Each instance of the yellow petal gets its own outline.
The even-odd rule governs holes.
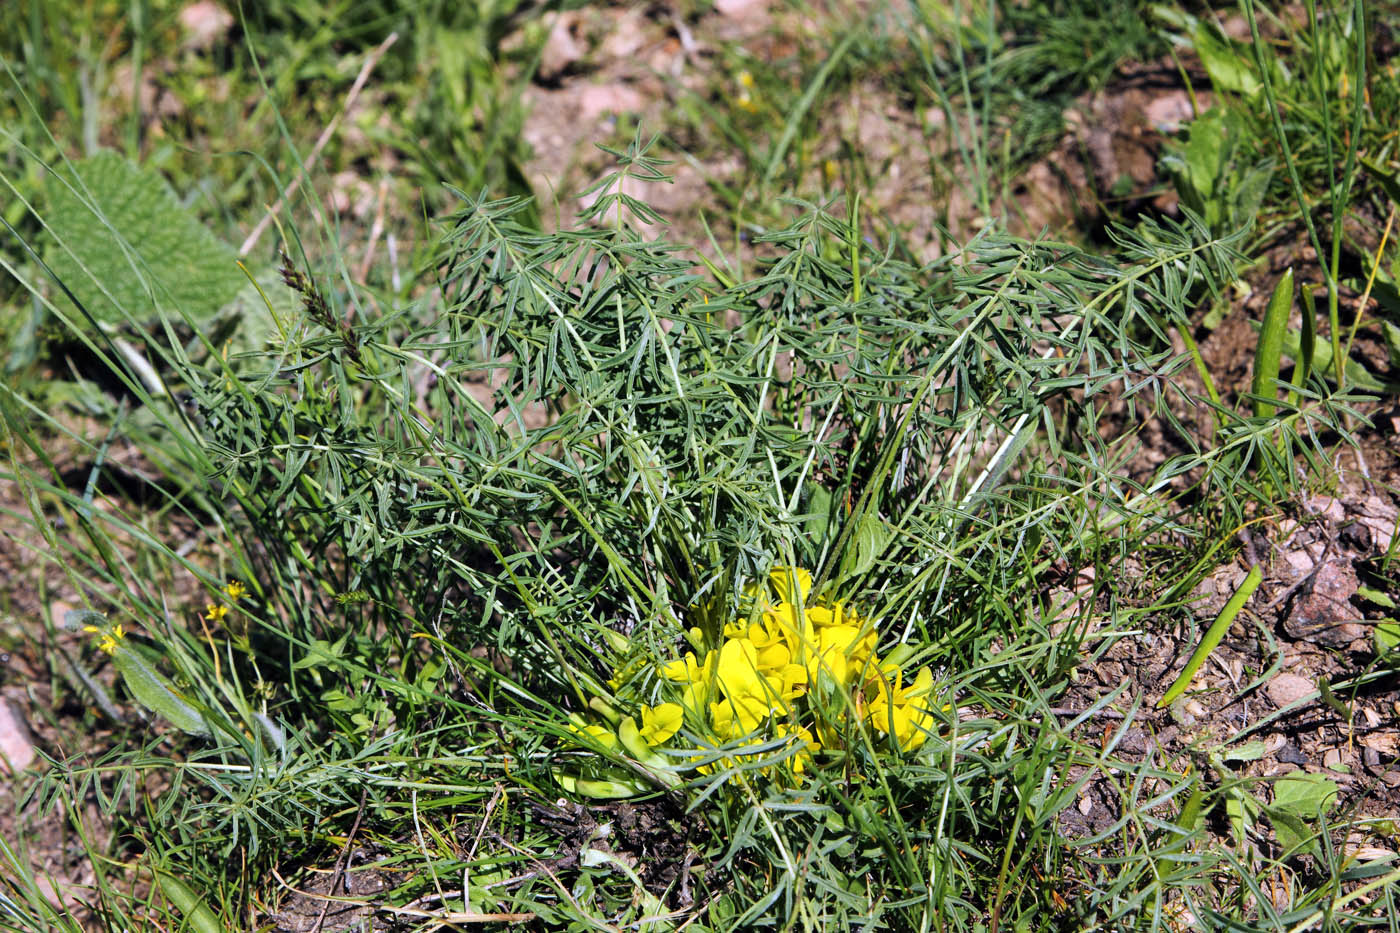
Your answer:
[[[641,735],[648,745],[656,746],[671,738],[679,729],[683,720],[683,708],[677,703],[664,703],[654,707],[644,707],[641,712],[642,720]]]
[[[811,573],[803,568],[781,566],[772,568],[769,578],[771,585],[782,601],[795,603],[805,601],[811,591],[813,582]]]
[[[924,667],[919,670],[914,683],[906,690],[906,695],[910,697],[928,697],[932,691],[933,680],[930,668]]]
[[[728,698],[747,697],[764,697],[766,690],[763,678],[759,675],[757,652],[752,643],[745,639],[732,639],[724,644],[719,653],[717,681]]]
[[[759,669],[764,672],[776,672],[781,670],[791,662],[791,654],[787,646],[782,643],[776,643],[763,647],[757,654],[757,661]]]
[[[592,740],[592,743],[611,751],[620,751],[620,744],[616,735],[611,731],[596,723],[589,723],[581,727],[572,724],[568,727],[571,732],[582,737]]]

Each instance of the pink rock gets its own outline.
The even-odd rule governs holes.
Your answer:
[[[10,702],[0,699],[0,773],[16,773],[23,770],[33,763],[37,756],[27,724]]]
[[[179,23],[187,31],[186,46],[196,49],[205,49],[213,47],[228,31],[234,23],[234,17],[218,3],[211,0],[198,0],[181,10],[178,16]]]
[[[589,85],[580,89],[577,96],[577,111],[579,120],[585,122],[595,121],[608,114],[618,114],[642,109],[644,101],[640,93],[623,83],[616,82],[602,85]]]
[[[716,0],[714,5],[717,12],[726,17],[734,19],[756,19],[767,15],[768,0]]]
[[[1317,689],[1314,683],[1307,678],[1297,674],[1284,672],[1278,675],[1272,679],[1266,687],[1266,691],[1271,700],[1281,709],[1303,698]]]

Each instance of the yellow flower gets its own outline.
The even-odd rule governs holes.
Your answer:
[[[247,589],[243,583],[235,580],[228,583],[223,589],[223,591],[231,601],[237,601],[244,597],[247,593]]]
[[[805,603],[812,589],[813,579],[810,572],[802,568],[779,566],[771,569],[769,576],[770,585],[783,602]]]
[[[718,700],[710,705],[711,721],[715,734],[723,740],[728,741],[739,739],[753,732],[776,713],[784,713],[786,710],[776,709],[768,698],[755,694],[741,694]]]
[[[93,625],[84,626],[83,631],[87,633],[99,635],[98,649],[110,655],[115,655],[119,644],[124,637],[123,625],[117,624],[104,631]]]
[[[683,658],[674,661],[666,662],[661,665],[661,675],[671,681],[684,684],[682,699],[683,707],[702,714],[709,699],[710,687],[717,661],[716,652],[707,652],[703,663],[697,661],[694,653],[688,651]]]
[[[826,670],[833,679],[843,685],[850,685],[856,673],[862,670],[873,653],[876,637],[874,631],[864,631],[862,627],[847,625],[831,625],[818,628],[816,649],[808,655],[807,665],[810,678],[815,679],[820,670]]]
[[[596,723],[587,723],[581,726],[572,722],[568,727],[570,732],[610,751],[617,752],[622,748],[616,735],[610,730]]]
[[[660,745],[677,733],[682,723],[684,709],[677,703],[664,703],[654,707],[643,707],[641,711],[642,724],[640,733],[649,746]]]
[[[847,625],[859,625],[859,620],[855,618],[846,619],[844,608],[838,604],[832,607],[815,606],[807,608],[805,612],[806,618],[813,626],[818,628]]]
[[[756,112],[758,108],[754,96],[750,93],[755,87],[755,81],[750,71],[744,70],[737,75],[737,82],[740,90],[735,99],[737,105],[742,109],[748,112]]]
[[[928,667],[920,669],[913,685],[907,688],[901,686],[902,676],[898,669],[894,671],[890,682],[880,682],[869,706],[868,721],[873,728],[888,736],[896,747],[905,751],[917,750],[926,740],[934,719],[928,704],[928,697],[932,690],[932,673]]]
[[[767,684],[759,671],[757,650],[749,639],[732,639],[723,645],[719,653],[716,680],[724,695],[732,700],[751,697],[766,699],[768,691]]]
[[[211,622],[219,622],[227,615],[228,611],[227,607],[210,603],[206,605],[206,613],[203,618]]]

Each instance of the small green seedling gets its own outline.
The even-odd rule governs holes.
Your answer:
[[[1277,383],[1287,327],[1294,300],[1294,277],[1291,267],[1283,274],[1268,303],[1255,353],[1252,393],[1255,397],[1253,401],[1253,412],[1256,417],[1270,417],[1276,410],[1276,404],[1269,400],[1277,397]]]
[[[1207,658],[1218,645],[1234,619],[1263,579],[1260,568],[1257,564],[1252,567],[1240,587],[1230,599],[1205,634],[1180,674],[1157,704],[1158,709],[1167,706],[1182,695]]]

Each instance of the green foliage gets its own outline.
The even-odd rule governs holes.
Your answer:
[[[211,317],[238,294],[247,281],[230,246],[220,241],[180,204],[169,184],[155,171],[141,169],[113,152],[103,152],[51,174],[45,186],[46,202],[43,214],[46,231],[45,261],[57,281],[99,325],[113,326],[130,322],[154,323],[164,317],[180,318],[195,326]]]
[[[73,341],[119,376],[121,401],[89,385],[84,415],[105,420],[106,439],[74,430],[42,385],[0,389],[12,483],[47,568],[101,615],[96,641],[79,649],[52,630],[56,690],[116,737],[110,750],[59,764],[34,781],[31,799],[84,833],[105,918],[124,928],[236,925],[266,914],[308,872],[374,851],[394,883],[377,902],[430,923],[462,913],[531,913],[541,927],[655,926],[718,931],[786,923],[811,929],[1165,929],[1182,908],[1218,928],[1338,928],[1343,884],[1384,881],[1350,874],[1330,846],[1328,788],[1278,786],[1270,804],[1225,766],[1263,753],[1259,743],[1226,748],[1212,773],[1119,750],[1146,699],[1127,687],[1068,713],[1056,698],[1122,633],[1167,627],[1240,526],[1298,486],[1296,454],[1322,462],[1322,438],[1346,437],[1353,398],[1312,379],[1261,419],[1181,394],[1167,332],[1189,333],[1194,308],[1235,278],[1250,217],[1277,222],[1282,200],[1253,191],[1270,87],[1299,72],[1194,26],[1224,100],[1189,131],[1176,156],[1191,216],[1111,231],[1109,252],[1008,236],[993,224],[926,264],[878,243],[856,203],[782,201],[773,195],[802,186],[825,104],[872,69],[900,72],[899,44],[854,29],[820,38],[755,77],[752,111],[708,102],[749,172],[730,207],[763,215],[742,256],[709,255],[639,234],[632,220],[663,221],[639,190],[666,169],[642,144],[622,149],[581,222],[541,234],[530,202],[475,191],[517,191],[518,107],[502,61],[528,75],[533,51],[503,52],[500,36],[537,6],[363,2],[337,7],[283,0],[246,9],[250,46],[229,52],[233,85],[260,100],[246,127],[266,137],[275,114],[286,150],[266,174],[232,158],[211,171],[225,215],[198,223],[240,225],[243,206],[271,203],[365,56],[395,29],[369,109],[403,118],[360,128],[412,157],[401,175],[418,184],[451,177],[473,194],[424,190],[424,203],[451,205],[393,288],[363,283],[336,231],[285,225],[287,260],[202,308],[194,342],[164,260],[128,229],[80,263],[92,269],[116,256],[152,284],[111,303],[140,328],[132,355],[62,312]],[[809,700],[851,732],[812,760],[804,783],[768,780],[790,754],[776,744],[682,780],[666,757],[691,757],[685,732],[651,745],[631,717],[665,698],[655,665],[722,631],[774,564],[812,566],[816,597],[853,606],[878,627],[880,656],[933,671],[939,702],[919,748],[890,755],[820,676]],[[1007,174],[1058,138],[1064,102],[1103,83],[1123,57],[1156,55],[1160,42],[1135,3],[986,6],[968,16],[920,3],[912,98],[944,109],[963,172],[984,206]],[[36,0],[0,43],[12,76],[4,182],[30,200],[65,148],[66,88],[32,106],[14,93],[42,81],[43,47],[3,45],[39,29],[53,6]],[[1207,842],[1221,810],[1244,831],[1271,825],[1280,844],[1312,854],[1312,880],[1283,913],[1260,888],[1258,852]],[[27,859],[0,838],[0,897],[25,924],[77,928],[48,904]],[[1149,418],[1183,440],[1183,451],[1146,476],[1124,469]],[[118,448],[140,450],[146,504],[111,492]],[[1213,405],[1217,429],[1207,439],[1175,420],[1185,404]],[[1318,60],[1342,67],[1318,86],[1341,92],[1351,46],[1326,40]],[[34,303],[53,294],[36,264],[6,265]],[[150,157],[141,185],[158,165],[190,191],[188,152]],[[1083,801],[1110,798],[1107,820],[1076,831]],[[49,447],[57,436],[84,467],[76,486]],[[138,355],[162,373],[171,392],[157,391],[130,369]],[[558,805],[560,797],[637,799],[608,810]],[[637,836],[676,840],[671,852],[622,853]],[[218,590],[232,577],[252,592],[224,607]],[[15,214],[23,243],[44,243],[38,223]],[[216,600],[196,622],[191,585]],[[1095,582],[1066,596],[1066,568]],[[92,52],[93,75],[125,56]],[[602,720],[611,745],[577,733]],[[87,836],[94,801],[108,827]],[[174,6],[136,5],[159,21]],[[331,143],[327,166],[354,154]],[[680,873],[658,885],[658,862]]]
[[[912,36],[922,73],[919,91],[931,108],[942,110],[962,167],[960,183],[974,186],[975,201],[985,214],[992,198],[1016,173],[1054,147],[1065,134],[1064,113],[1078,95],[1100,89],[1124,61],[1149,61],[1161,55],[1166,45],[1147,15],[1149,4],[1135,0],[1038,0],[1012,4],[974,4],[962,10],[925,2],[915,4],[921,29]]]
[[[1157,703],[1159,707],[1166,706],[1183,694],[1207,659],[1219,644],[1232,623],[1262,580],[1262,573],[1259,566],[1255,565],[1204,634],[1181,672]]]
[[[704,888],[717,896],[713,929],[803,906],[832,925],[879,911],[895,923],[969,903],[1023,917],[1045,907],[1048,893],[1011,884],[1032,863],[1055,867],[1073,856],[1053,828],[1075,790],[1047,785],[1045,776],[1096,758],[1019,706],[1021,690],[1056,691],[1080,656],[1074,636],[1051,636],[1034,581],[1055,560],[1094,565],[1121,560],[1158,521],[1155,503],[1102,468],[1116,455],[1097,431],[1109,386],[1168,417],[1157,391],[1173,363],[1160,344],[1158,320],[1183,321],[1188,294],[1218,285],[1237,257],[1200,227],[1163,226],[1121,235],[1121,258],[1111,262],[1062,244],[1023,242],[989,231],[952,259],[914,267],[867,244],[844,217],[807,204],[759,244],[768,257],[754,275],[726,285],[702,278],[677,248],[640,237],[621,217],[647,213],[624,180],[661,178],[662,165],[635,145],[599,187],[590,225],[543,236],[520,222],[521,201],[467,197],[443,229],[429,294],[373,315],[333,278],[289,264],[282,274],[302,303],[277,331],[278,344],[196,362],[155,338],[144,349],[180,374],[199,416],[189,422],[159,397],[142,402],[167,423],[170,475],[214,503],[241,577],[255,584],[247,636],[231,631],[210,645],[153,623],[160,597],[116,564],[77,559],[79,587],[168,646],[170,666],[160,682],[197,698],[212,733],[184,776],[216,790],[207,804],[168,791],[183,816],[151,844],[182,879],[218,872],[194,837],[217,832],[222,852],[266,864],[291,839],[314,840],[327,814],[366,778],[366,762],[386,755],[435,785],[458,786],[419,740],[477,749],[459,760],[476,770],[509,756],[518,786],[557,796],[555,777],[578,793],[640,791],[660,772],[619,750],[620,772],[594,776],[549,764],[570,754],[569,719],[599,698],[624,715],[655,699],[644,676],[616,696],[608,678],[671,656],[685,627],[714,632],[737,610],[743,586],[779,562],[817,567],[817,589],[859,607],[878,622],[882,651],[950,673],[939,691],[989,712],[975,722],[937,711],[934,734],[906,764],[853,739],[816,761],[804,787],[768,786],[762,756],[666,790],[688,796],[706,833]],[[1123,917],[1142,908],[1151,857],[1143,852],[1095,909]],[[1207,478],[1233,474],[1254,449],[1234,437],[1181,468]],[[414,784],[374,777],[367,806],[387,821]],[[82,498],[31,475],[36,493],[81,512]],[[94,511],[81,527],[99,545],[116,532]],[[532,909],[569,910],[549,892],[534,889]],[[981,866],[970,851],[985,844],[999,852],[997,866]],[[802,868],[792,855],[814,844],[824,856]],[[914,900],[886,904],[877,892],[893,885]],[[86,545],[56,541],[57,553],[83,555]],[[1008,806],[1023,830],[1004,829]],[[941,884],[928,889],[929,857]]]
[[[1267,305],[1253,362],[1252,392],[1254,396],[1253,409],[1255,417],[1268,417],[1277,409],[1271,400],[1277,397],[1277,387],[1284,337],[1294,305],[1294,279],[1291,267],[1281,277]],[[1306,382],[1306,378],[1300,378],[1300,382]]]
[[[1269,161],[1256,162],[1248,158],[1254,153],[1240,150],[1246,137],[1243,119],[1237,111],[1214,106],[1187,125],[1185,143],[1168,147],[1161,163],[1171,178],[1181,197],[1182,204],[1202,217],[1211,230],[1225,232],[1246,228],[1252,224],[1267,193],[1273,174],[1273,166]]]

